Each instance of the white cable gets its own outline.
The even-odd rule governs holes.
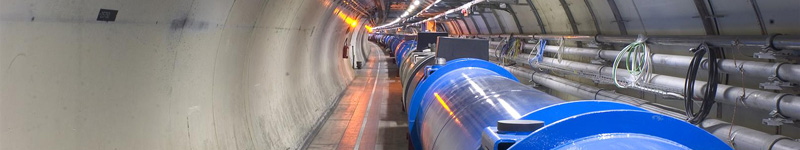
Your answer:
[[[637,40],[623,48],[618,54],[615,59],[613,65],[614,68],[617,68],[622,60],[626,61],[625,62],[625,67],[629,74],[629,77],[625,79],[630,84],[622,84],[617,78],[617,74],[616,69],[612,70],[612,77],[616,86],[620,88],[627,88],[641,81],[648,82],[652,75],[652,60],[650,51],[646,44],[647,38],[640,34]]]
[[[557,53],[558,62],[561,63],[562,59],[563,61],[562,55],[564,51],[564,41],[565,41],[564,37],[561,37],[559,40],[559,47]]]

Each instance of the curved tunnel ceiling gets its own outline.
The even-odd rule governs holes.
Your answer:
[[[795,34],[800,33],[796,28],[800,23],[800,9],[795,9],[800,5],[800,1],[790,0],[759,1],[755,0],[679,0],[669,1],[647,0],[499,0],[478,3],[467,9],[470,13],[466,16],[458,12],[443,18],[437,19],[437,23],[445,27],[450,34],[469,35],[512,34],[571,34],[592,35],[596,34],[615,35],[633,35],[637,34],[656,35],[764,35],[780,33],[785,34]],[[472,1],[464,0],[442,0],[426,12],[420,13],[421,17],[410,19],[397,25],[408,25]],[[399,14],[404,10],[392,10],[387,14]],[[385,23],[392,21],[388,18]]]
[[[552,37],[544,39],[557,41],[559,35],[626,35],[634,37],[639,34],[656,37],[660,35],[711,35],[720,36],[685,36],[689,37],[701,37],[693,42],[706,40],[702,37],[732,37],[737,39],[743,35],[757,35],[759,41],[769,41],[772,35],[792,36],[800,34],[800,5],[800,1],[791,0],[617,0],[491,0],[468,7],[466,14],[460,10],[435,20],[437,25],[437,31],[449,33],[453,36],[459,37],[491,39],[495,42],[506,40],[509,35],[519,35],[525,39],[534,35]],[[429,13],[423,12],[424,16],[397,23],[397,28],[390,26],[378,31],[390,34],[413,34],[422,28],[417,22],[464,5],[473,0],[441,0],[444,5],[432,7]],[[737,123],[760,131],[798,138],[800,129],[794,126],[773,127],[762,124],[763,115],[770,112],[748,113],[734,114],[745,121],[736,118]],[[752,54],[765,51],[763,45],[725,50],[738,53],[726,55],[738,59],[765,61]],[[652,48],[660,54],[685,55],[690,46],[682,45],[656,45]],[[568,40],[564,46],[579,47],[587,47],[603,49],[621,49],[620,45],[587,44]],[[659,68],[659,73],[680,77],[686,75],[685,69]],[[764,79],[743,79],[741,86],[757,89]],[[733,106],[722,106],[719,111],[729,113]],[[398,9],[388,14],[401,14],[406,9]],[[378,24],[390,24],[393,19],[388,19]],[[658,100],[658,103],[671,104],[672,102]],[[590,62],[585,58],[571,58]],[[720,116],[731,117],[727,114],[720,113]],[[639,95],[638,92],[629,92],[633,95]],[[794,63],[791,59],[788,63]]]
[[[148,0],[126,1],[90,0],[0,0],[0,133],[0,149],[295,149],[307,139],[310,131],[355,75],[352,64],[343,58],[342,48],[358,41],[356,35],[364,36],[363,25],[382,25],[404,14],[412,0]],[[454,35],[541,34],[618,35],[745,35],[800,34],[800,1],[794,0],[492,0],[469,7],[472,13],[450,15],[437,21],[439,28]],[[442,0],[418,17],[405,22],[412,23],[462,5],[471,0]],[[99,20],[105,14],[97,10],[115,10],[115,21]],[[798,129],[786,127],[784,132],[798,138]],[[762,126],[761,131],[778,130]],[[425,0],[420,6],[437,1]]]

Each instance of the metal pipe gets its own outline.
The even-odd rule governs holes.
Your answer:
[[[800,149],[800,143],[788,137],[780,135],[774,135],[758,131],[740,126],[732,125],[729,123],[715,119],[708,119],[700,124],[700,126],[709,132],[725,141],[733,141],[733,145],[735,149],[752,150],[795,150]]]
[[[686,118],[683,114],[682,110],[673,108],[668,106],[639,99],[637,98],[619,94],[611,90],[605,90],[571,81],[570,80],[550,75],[538,73],[534,73],[530,70],[525,68],[509,66],[503,67],[513,73],[515,76],[528,78],[535,83],[540,84],[546,87],[551,88],[585,99],[589,99],[608,100],[621,102],[633,105],[644,109],[662,114],[682,120]],[[562,86],[566,86],[570,88],[560,87]]]
[[[476,135],[488,125],[495,124],[497,120],[517,119],[526,114],[540,108],[563,102],[563,100],[533,89],[508,78],[514,78],[510,73],[507,77],[487,69],[474,67],[463,67],[447,72],[438,78],[433,77],[428,79],[432,83],[428,89],[419,91],[422,98],[419,117],[416,122],[422,149],[477,149],[480,145],[481,133]]]
[[[719,71],[723,73],[732,74],[739,74],[739,69],[743,70],[746,77],[755,77],[768,79],[771,78],[775,78],[779,80],[795,83],[800,83],[800,65],[796,64],[792,64],[765,62],[740,60],[736,60],[736,64],[733,59],[719,59]],[[562,54],[566,54],[592,58],[598,58],[612,62],[620,51],[612,50],[607,50],[587,48],[565,47]],[[679,55],[657,54],[653,54],[652,57],[653,64],[667,67],[682,68],[688,68],[690,62],[692,57]],[[558,53],[558,46],[546,46],[545,52],[554,53]],[[532,49],[536,46],[532,44],[528,44],[524,46],[527,49]],[[499,42],[490,42],[490,46],[495,46],[501,43]],[[707,63],[703,63],[701,69],[708,69]]]
[[[696,46],[702,42],[705,42],[714,46],[745,46],[752,47],[771,48],[775,50],[800,50],[800,35],[786,35],[777,34],[773,35],[744,35],[740,36],[720,35],[669,35],[647,36],[647,44],[682,46]],[[512,35],[515,37],[526,37],[538,39],[555,40],[563,39],[572,41],[595,42],[604,43],[627,44],[634,42],[639,37],[635,35],[599,35],[595,36],[591,35]],[[478,37],[488,37],[511,36],[503,34],[504,35],[475,35]]]
[[[775,111],[784,116],[796,119],[800,117],[800,96],[791,95],[783,93],[777,93],[754,89],[745,88],[745,97],[741,101],[745,106],[770,111]],[[565,60],[559,62],[558,59],[544,57],[542,64],[566,70],[574,70],[569,73],[585,73],[601,75],[610,77],[612,73],[611,67]],[[733,105],[739,100],[742,95],[742,88],[723,84],[719,84],[715,101],[726,104]],[[684,78],[675,77],[663,75],[654,74],[649,83],[669,89],[683,89]],[[695,87],[695,97],[702,97],[703,89],[707,83],[703,81],[696,81],[696,85],[701,85]],[[526,64],[529,59],[528,55],[520,55],[521,59],[514,60],[518,63]],[[626,70],[616,68],[618,76],[630,76]],[[490,54],[497,50],[490,49]]]
[[[598,88],[593,86],[585,85],[566,79],[542,73],[534,73],[529,69],[518,67],[504,67],[518,77],[523,77],[528,78],[536,83],[552,89],[585,99],[602,99],[616,101],[631,104],[655,112],[680,119],[685,119],[678,109],[673,108],[611,91]],[[707,119],[701,123],[701,127],[723,141],[732,145],[735,149],[752,150],[793,150],[800,149],[800,143],[790,138],[779,135],[773,135],[740,126],[732,125],[729,123],[715,119]]]

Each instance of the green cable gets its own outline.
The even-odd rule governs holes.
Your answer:
[[[626,88],[631,86],[632,84],[634,87],[636,83],[643,80],[645,81],[649,80],[651,73],[651,66],[652,62],[650,56],[650,52],[645,42],[647,39],[640,35],[639,39],[623,48],[618,54],[615,59],[613,64],[612,77],[616,86],[620,88]],[[617,68],[620,64],[623,59],[625,60],[625,67],[629,74],[632,78],[631,85],[625,85],[621,84],[618,80],[617,73]]]

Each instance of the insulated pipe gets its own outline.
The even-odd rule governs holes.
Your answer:
[[[409,106],[408,100],[410,99],[412,95],[415,91],[418,84],[423,78],[425,75],[425,66],[431,65],[434,63],[435,57],[429,52],[413,52],[421,55],[414,54],[403,63],[404,68],[400,71],[403,90],[402,101],[404,110],[408,108]],[[412,58],[414,57],[423,57],[421,58]]]
[[[552,89],[585,99],[603,99],[626,103],[643,108],[647,110],[659,113],[680,119],[685,119],[685,116],[677,109],[618,93],[609,90],[605,90],[595,87],[578,83],[570,80],[542,73],[534,73],[529,69],[518,67],[504,67],[518,77],[524,77],[530,79],[536,83]],[[740,126],[735,125],[731,128],[732,124],[716,119],[707,119],[700,124],[702,128],[711,133],[718,138],[729,143],[732,142],[735,149],[751,150],[793,150],[800,149],[800,142],[795,141],[790,138],[779,135],[773,135]],[[729,132],[733,138],[728,137]]]
[[[766,47],[778,50],[788,49],[789,50],[796,50],[800,49],[800,36],[796,35],[786,35],[776,34],[774,35],[750,35],[736,36],[714,35],[673,35],[647,36],[647,43],[651,44],[664,45],[691,46],[696,46],[701,43],[705,42],[715,46],[733,46],[738,43],[739,46],[762,47]],[[563,38],[566,40],[574,41],[593,42],[605,43],[628,44],[637,40],[638,36],[634,35],[599,35],[595,36],[587,35],[513,35],[516,37],[525,37],[538,39],[557,40]],[[478,37],[506,37],[511,35],[474,35]]]
[[[440,66],[431,66],[435,71],[422,82],[412,99],[412,103],[419,104],[418,114],[410,113],[409,116],[417,116],[410,131],[410,137],[415,149],[551,149],[562,148],[566,149],[607,147],[605,148],[646,147],[653,149],[699,149],[703,148],[720,149],[729,149],[726,144],[708,132],[678,119],[646,111],[641,108],[624,104],[602,101],[589,101],[567,102],[519,83],[517,79],[504,68],[483,60],[466,58],[448,61]]]
[[[435,83],[429,91],[416,91],[425,92],[425,96],[428,100],[423,106],[423,112],[417,122],[420,128],[421,145],[423,149],[475,149],[479,147],[481,137],[478,133],[486,127],[494,125],[499,120],[517,119],[526,113],[548,106],[559,103],[564,101],[537,90],[533,90],[515,81],[486,69],[466,67],[449,72]]]
[[[601,89],[587,85],[585,85],[562,78],[542,73],[535,73],[531,70],[526,68],[510,66],[506,66],[505,68],[516,76],[523,77],[530,79],[531,81],[549,88],[561,91],[583,99],[589,99],[608,100],[626,103],[651,111],[655,112],[679,119],[683,120],[686,118],[682,111],[683,110],[672,108],[668,106],[643,100],[630,96],[619,94],[611,90],[607,90]]]
[[[741,60],[737,60],[735,64],[733,59],[719,59],[719,71],[728,74],[739,74],[739,67],[744,71],[744,75],[749,77],[768,78],[776,77],[777,79],[794,83],[800,83],[800,65],[795,64],[777,63]],[[612,62],[620,51],[612,50],[603,50],[587,48],[565,47],[564,48],[563,54],[575,55],[592,58],[598,58]],[[688,56],[661,54],[653,54],[652,57],[653,64],[679,68],[688,68],[689,64],[691,61],[692,57]],[[558,46],[547,46],[544,52],[558,53]],[[526,49],[532,49],[537,45],[530,44],[525,44]],[[499,42],[490,42],[490,46],[495,46],[501,43]],[[708,63],[702,63],[702,69],[707,69]]]
[[[800,118],[800,97],[783,93],[777,93],[754,89],[745,88],[746,96],[741,102],[747,106],[769,111],[776,111],[784,116],[795,119]],[[559,64],[558,59],[545,57],[542,62],[543,64],[562,69],[571,70],[575,71],[571,73],[583,72],[607,76],[611,76],[612,72],[611,67],[572,61],[562,60]],[[742,88],[723,84],[719,84],[715,101],[726,104],[734,105],[742,94]],[[671,89],[683,89],[684,78],[673,77],[664,75],[653,74],[650,83]],[[701,85],[695,87],[695,97],[702,97],[703,92],[706,82],[702,81],[696,81],[696,85]],[[520,55],[516,62],[526,64],[529,59],[528,55]],[[625,77],[629,76],[628,72],[624,69],[617,69],[617,75]],[[496,50],[489,49],[490,53],[494,53]]]

